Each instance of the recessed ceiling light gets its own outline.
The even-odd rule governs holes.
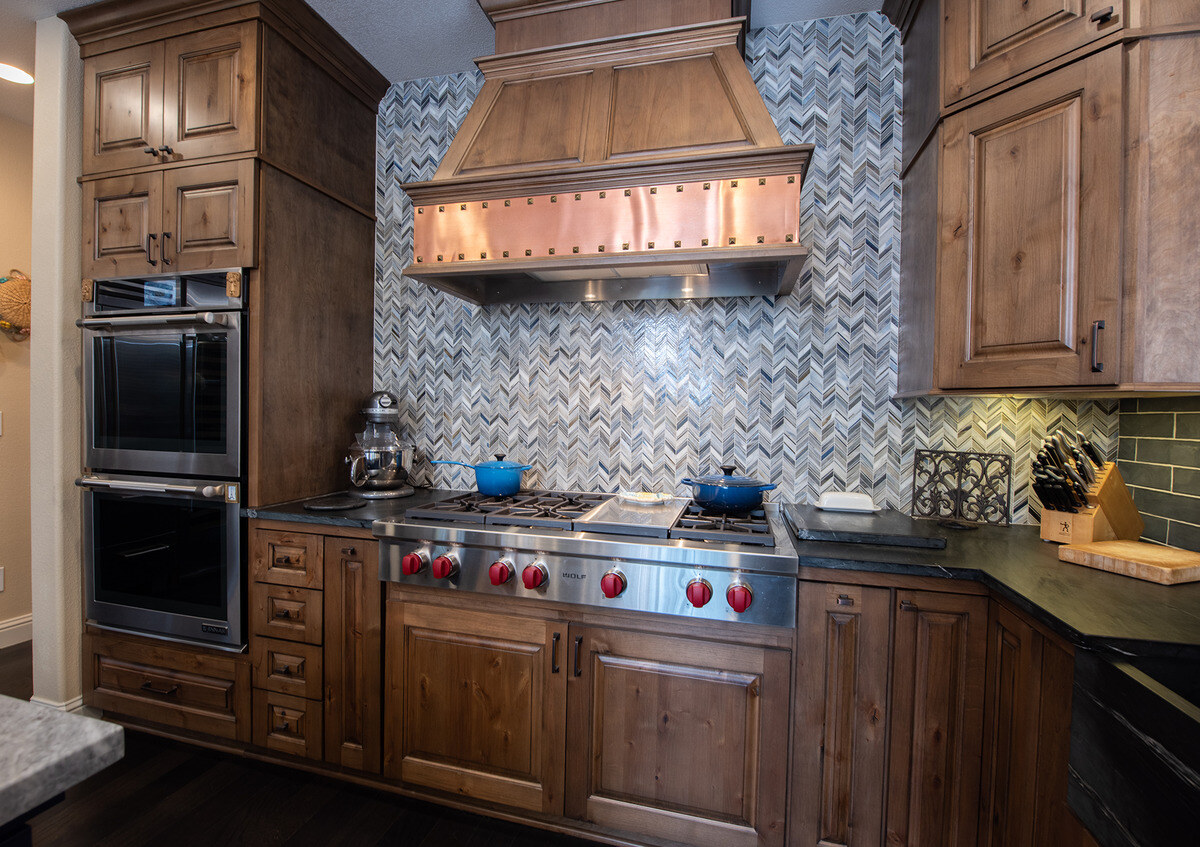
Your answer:
[[[0,63],[0,78],[12,82],[25,85],[29,85],[34,83],[34,78],[26,72],[16,67],[4,63]]]

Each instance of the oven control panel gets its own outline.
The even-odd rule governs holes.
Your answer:
[[[397,583],[502,596],[522,597],[605,608],[792,628],[796,621],[796,581],[794,577],[739,570],[620,559],[585,558],[544,551],[454,543],[434,540],[385,539],[381,541],[380,579]]]

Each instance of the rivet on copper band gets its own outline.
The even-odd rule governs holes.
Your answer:
[[[576,193],[575,195],[574,193],[574,200],[578,201],[581,200],[581,195],[580,193]]]
[[[710,182],[706,182],[702,185],[704,190],[709,190],[711,186]]]
[[[423,207],[418,207],[417,209],[417,213],[422,215],[424,210]]]
[[[509,251],[503,251],[502,255],[504,259],[505,258],[509,258]]]
[[[416,260],[418,264],[423,262],[423,257],[418,256]]]
[[[605,199],[606,197],[606,192],[602,190],[599,194],[600,199]]]
[[[701,244],[703,246],[708,246],[709,244],[709,239],[706,238],[702,239]]]
[[[655,187],[651,187],[650,190],[650,194],[654,195],[655,194],[657,193],[657,188]]]
[[[485,201],[481,204],[483,209],[488,209],[489,205],[487,201]]]
[[[487,259],[487,253],[485,252],[481,252],[480,257],[482,259]]]
[[[789,243],[793,242],[794,238],[795,237],[791,234],[787,234],[785,238],[785,241]]]
[[[458,255],[458,259],[460,260],[464,260],[466,258],[465,257],[464,253],[459,253]]]
[[[549,252],[548,250],[549,255],[555,255],[556,251],[555,248],[549,248]]]
[[[674,247],[678,248],[681,247],[681,241],[677,240],[675,241],[674,242]]]
[[[764,178],[760,178],[757,183],[761,186],[765,186],[766,184],[766,179]]]
[[[628,250],[630,246],[631,245],[627,242],[626,242],[622,244],[622,250]]]
[[[440,212],[444,212],[444,206],[440,205],[439,204],[438,211]]]
[[[728,245],[732,245],[736,244],[736,238],[731,236],[728,240]]]
[[[436,258],[438,262],[444,261],[443,260],[443,256],[442,254],[438,254]]]
[[[681,193],[684,189],[683,185],[677,185],[676,187],[676,191]]]
[[[602,244],[598,246],[598,252],[602,252],[601,253],[605,252],[605,245]]]
[[[464,203],[465,204],[460,204],[460,210],[464,211],[467,209],[467,205]]]
[[[557,203],[557,195],[552,195],[550,199],[551,204],[552,203]]]
[[[762,244],[765,242],[765,237],[761,235],[760,235],[758,236],[757,237],[757,243]]]
[[[731,187],[733,188],[737,188],[739,184],[739,180],[731,180]]]
[[[534,203],[534,199],[532,198],[528,198],[527,200],[527,204],[529,205],[533,205]]]
[[[654,249],[655,245],[655,242],[651,241],[647,243],[647,249]]]
[[[788,184],[794,184],[795,182],[795,176],[788,176],[787,180]]]
[[[578,254],[579,252],[579,247],[577,246],[573,246],[572,251],[573,253]]]
[[[624,192],[624,196],[628,197],[631,196],[631,189],[625,189]]]
[[[510,207],[511,205],[511,200],[505,200],[504,203],[505,207]]]
[[[532,253],[531,249],[527,249],[523,252],[525,252],[525,256],[529,257],[530,255],[531,257]]]

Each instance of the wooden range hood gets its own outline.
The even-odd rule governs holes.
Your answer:
[[[808,252],[799,243],[799,196],[813,145],[784,145],[737,47],[744,25],[747,3],[719,0],[477,0],[495,25],[497,55],[476,61],[486,81],[432,181],[402,185],[414,204],[414,261],[403,273],[477,304],[779,295],[791,291]]]

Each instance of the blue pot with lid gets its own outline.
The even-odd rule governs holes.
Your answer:
[[[692,499],[702,508],[708,511],[734,514],[750,512],[761,507],[763,492],[776,488],[776,484],[768,484],[748,477],[735,475],[736,467],[732,465],[725,465],[720,467],[723,473],[683,479],[680,483],[692,486]]]
[[[520,490],[523,472],[532,468],[532,466],[505,460],[505,454],[495,454],[495,460],[474,465],[458,461],[448,460],[433,460],[430,464],[452,464],[470,468],[475,471],[477,491],[482,494],[490,496],[512,496]]]

